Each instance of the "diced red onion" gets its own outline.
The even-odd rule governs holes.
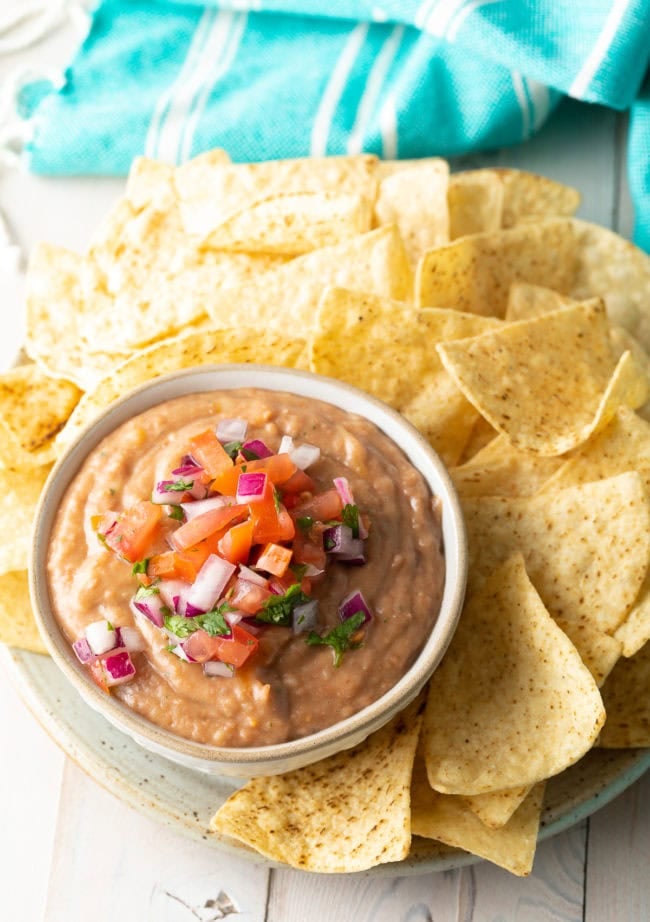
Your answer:
[[[208,484],[204,482],[202,478],[199,477],[195,478],[192,486],[188,492],[198,501],[203,501],[208,495],[209,490],[208,488]]]
[[[217,660],[211,660],[203,663],[203,671],[206,676],[214,677],[216,676],[230,678],[234,677],[235,667]]]
[[[115,629],[111,628],[107,620],[104,619],[87,625],[85,629],[85,636],[92,653],[96,656],[100,656],[117,647],[117,635]]]
[[[145,649],[145,643],[141,633],[135,628],[128,626],[123,626],[116,629],[118,637],[118,645],[127,649],[130,653],[141,652]]]
[[[333,479],[334,485],[341,498],[343,505],[356,505],[355,501],[348,479],[344,477],[338,477]],[[359,515],[359,536],[362,540],[368,537],[368,533]]]
[[[216,432],[217,437],[222,444],[232,442],[243,442],[246,436],[248,425],[247,420],[241,418],[221,419],[217,425]]]
[[[313,579],[323,575],[326,571],[317,567],[312,564],[306,564],[304,574],[305,577]]]
[[[238,479],[236,499],[237,503],[245,504],[251,502],[258,502],[263,499],[266,491],[267,475],[265,472],[257,471],[258,472],[241,473]]]
[[[271,592],[276,595],[284,595],[287,589],[276,578],[271,578],[268,583],[268,587]]]
[[[155,586],[159,590],[160,596],[165,606],[177,614],[185,614],[184,606],[190,586],[188,583],[177,579],[160,580]],[[183,602],[183,611],[180,610],[180,603]],[[149,601],[147,599],[142,601]]]
[[[200,466],[192,462],[183,463],[171,472],[173,476],[181,476],[183,479],[190,476],[197,477],[202,474],[204,469]]]
[[[106,684],[110,686],[121,684],[130,680],[135,676],[136,672],[135,668],[129,654],[128,650],[123,649],[107,654],[101,661],[104,669]]]
[[[186,603],[184,615],[188,618],[192,618],[205,613],[205,610],[199,608],[188,601]]]
[[[233,497],[219,495],[206,499],[202,499],[191,502],[184,502],[180,504],[185,514],[187,522],[191,520],[197,516],[213,509],[233,505],[234,501]]]
[[[248,581],[267,588],[268,586],[268,579],[267,579],[252,569],[240,563],[239,567],[239,571],[238,575],[244,580]]]
[[[263,632],[267,625],[258,621],[256,617],[248,615],[242,618],[242,626],[244,626],[248,632],[256,636]]]
[[[319,447],[307,443],[303,443],[289,452],[289,455],[294,464],[301,470],[305,470],[319,460],[321,452]]]
[[[351,527],[342,524],[329,527],[323,532],[323,543],[324,549],[328,552],[336,554],[348,554],[357,549],[355,548],[353,534]]]
[[[229,580],[236,569],[235,565],[212,553],[203,564],[187,596],[187,604],[208,612],[222,594]]]
[[[157,482],[151,496],[151,501],[156,504],[179,505],[185,500],[187,494],[191,490],[183,491],[175,491],[164,488],[174,484],[177,481],[170,479]],[[192,486],[195,484],[192,480]]]
[[[369,622],[373,617],[369,607],[361,591],[355,590],[343,599],[339,606],[339,614],[341,621],[346,621],[359,611],[364,612],[364,619],[363,624]]]
[[[164,623],[164,616],[163,609],[165,605],[159,594],[144,597],[142,600],[131,599],[130,604],[131,609],[135,616],[144,616],[155,625],[158,627],[162,627]]]
[[[295,445],[294,441],[292,437],[288,435],[284,435],[281,440],[280,445],[278,450],[278,454],[288,454],[294,450]]]
[[[72,645],[73,650],[79,661],[83,664],[90,662],[96,658],[90,646],[86,637],[79,637]]]
[[[261,459],[262,458],[270,457],[273,453],[266,445],[264,442],[258,439],[253,439],[243,443],[242,448],[254,453]]]
[[[366,564],[365,545],[361,539],[353,539],[355,547],[348,553],[341,553],[333,555],[336,561],[342,563],[349,565],[354,565],[361,566]]]
[[[294,635],[314,629],[316,625],[318,609],[318,600],[314,599],[306,603],[295,606],[292,613],[292,623]]]

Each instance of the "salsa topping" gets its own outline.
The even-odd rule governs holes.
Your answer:
[[[189,439],[186,452],[167,478],[154,484],[150,500],[143,500],[121,512],[109,512],[92,517],[92,524],[101,542],[119,558],[132,565],[132,574],[140,583],[129,605],[136,618],[150,621],[167,636],[167,650],[189,664],[202,664],[206,676],[230,677],[258,652],[260,633],[279,626],[304,636],[306,644],[331,646],[334,665],[338,667],[345,652],[360,646],[372,614],[360,591],[351,592],[339,605],[340,624],[324,633],[318,631],[318,600],[311,595],[312,587],[323,582],[330,564],[364,565],[369,521],[359,512],[346,477],[337,477],[322,491],[306,471],[320,459],[320,449],[306,443],[297,446],[291,436],[283,436],[276,453],[259,438],[247,439],[247,421],[238,418],[225,420]],[[136,672],[130,653],[142,650],[142,638],[136,629],[114,628],[107,622],[95,622],[73,645],[76,654],[103,690],[132,679]],[[125,644],[124,632],[137,634]]]

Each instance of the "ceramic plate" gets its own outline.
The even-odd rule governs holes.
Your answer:
[[[51,660],[37,654],[0,647],[0,656],[24,701],[48,733],[67,755],[101,785],[137,810],[189,837],[230,853],[272,867],[281,867],[245,847],[223,841],[207,830],[211,816],[239,784],[235,779],[207,775],[178,765],[145,750],[112,726],[86,704]],[[637,780],[650,766],[650,750],[602,750],[594,749],[576,765],[548,783],[540,837],[540,841],[563,831],[606,804]],[[392,876],[448,870],[479,861],[475,856],[425,839],[415,838],[411,853],[404,861],[380,866],[364,873],[373,876]]]

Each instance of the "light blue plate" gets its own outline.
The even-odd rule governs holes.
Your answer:
[[[185,768],[147,751],[116,729],[86,704],[52,661],[45,656],[0,647],[0,658],[26,704],[54,741],[93,779],[133,808],[196,840],[204,841],[207,845],[270,867],[280,867],[245,847],[224,841],[208,831],[210,818],[238,785],[235,779],[208,775]],[[539,839],[543,840],[563,831],[607,804],[637,780],[650,766],[650,750],[604,750],[594,749],[577,764],[548,783]],[[415,838],[411,855],[402,862],[382,865],[364,873],[373,876],[394,876],[448,870],[477,862],[477,857],[429,840]]]

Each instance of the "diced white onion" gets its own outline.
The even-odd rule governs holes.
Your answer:
[[[130,653],[141,652],[145,649],[145,643],[141,633],[135,628],[127,626],[120,627],[120,634],[123,645]]]
[[[116,630],[109,628],[109,622],[104,619],[88,625],[85,630],[85,636],[92,651],[95,655],[99,656],[115,648],[117,639]]]
[[[260,574],[248,567],[240,563],[239,568],[239,575],[243,580],[262,586],[266,588],[268,585],[268,580]]]
[[[294,441],[292,437],[288,435],[284,435],[281,440],[280,445],[278,450],[278,454],[288,454],[293,451],[295,446]]]
[[[318,608],[318,601],[314,599],[302,604],[296,606],[293,611],[293,631],[295,635],[315,628],[316,624]]]
[[[206,499],[201,499],[193,502],[181,503],[181,507],[186,516],[186,520],[189,521],[199,515],[217,508],[233,505],[234,501],[232,497],[224,496],[217,496]]]
[[[299,469],[305,470],[319,460],[321,452],[319,447],[307,443],[303,443],[289,452],[290,458]]]
[[[206,676],[216,676],[232,678],[234,674],[234,667],[220,661],[212,660],[203,663],[203,671]]]
[[[230,578],[235,571],[235,565],[212,553],[203,564],[187,596],[188,603],[204,611],[209,611],[222,594]]]
[[[248,427],[247,420],[240,418],[226,419],[220,420],[217,426],[216,433],[218,440],[223,443],[238,442],[245,440]]]
[[[172,647],[169,651],[181,659],[186,662],[191,662],[188,656],[184,650],[181,644],[177,644],[176,646]]]

